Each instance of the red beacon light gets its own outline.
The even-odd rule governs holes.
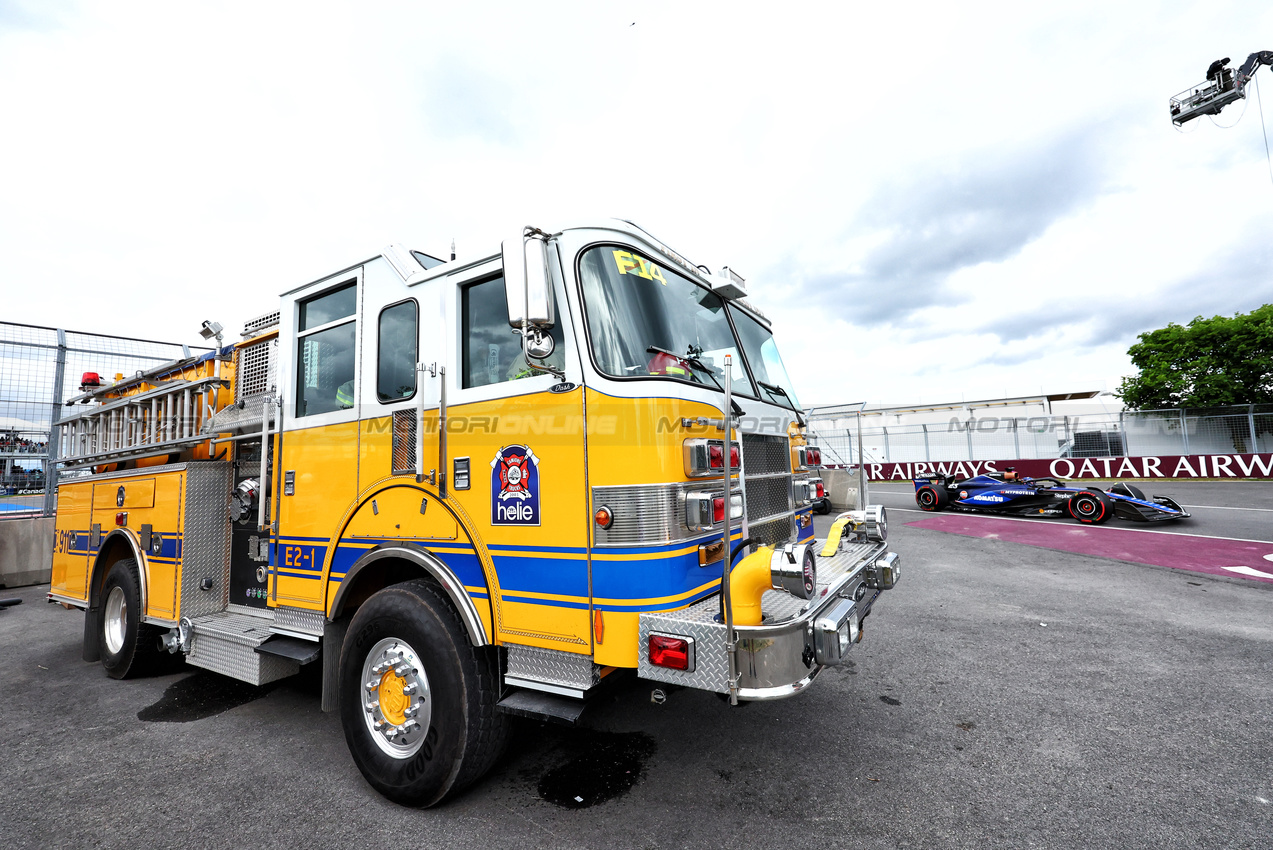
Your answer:
[[[101,381],[100,374],[96,372],[83,372],[81,380],[80,389],[84,390],[90,387],[101,387]]]

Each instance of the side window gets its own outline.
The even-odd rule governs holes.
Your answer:
[[[500,276],[466,286],[461,292],[462,387],[467,388],[479,387],[513,380],[541,373],[531,370],[522,355],[521,337],[508,325],[504,278]],[[559,321],[550,332],[557,345],[547,362],[559,368],[564,361],[563,333]]]
[[[411,300],[382,309],[379,320],[377,356],[377,396],[380,402],[389,402],[413,397],[416,390],[417,331],[418,309],[415,301]]]
[[[296,416],[300,417],[351,408],[354,402],[357,291],[355,282],[350,283],[300,303],[297,348],[297,389]]]

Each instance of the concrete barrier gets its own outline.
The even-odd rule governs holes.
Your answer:
[[[50,583],[51,578],[51,568],[54,537],[54,517],[0,520],[0,587],[9,588]]]
[[[838,469],[823,469],[819,471],[834,511],[858,510],[858,477],[856,471],[852,472]]]

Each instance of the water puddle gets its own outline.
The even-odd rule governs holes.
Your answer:
[[[171,722],[184,723],[208,718],[267,695],[276,685],[255,686],[212,673],[200,672],[170,684],[158,701],[137,713],[138,720],[149,722]]]
[[[644,733],[607,733],[579,730],[571,735],[571,748],[582,750],[567,762],[547,772],[538,782],[538,794],[544,800],[568,809],[582,809],[610,800],[630,790],[644,775],[646,763],[656,750],[654,740]]]

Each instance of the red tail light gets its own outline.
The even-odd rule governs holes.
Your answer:
[[[690,670],[690,642],[684,638],[677,638],[659,635],[650,635],[648,645],[649,660],[652,665],[677,670]]]
[[[724,509],[725,501],[723,497],[717,497],[713,499],[713,523],[719,523],[724,521]]]
[[[723,445],[716,443],[709,443],[708,447],[709,463],[709,468],[716,470],[723,470],[724,459],[723,452]]]
[[[823,498],[825,495],[825,491],[824,486],[822,482],[818,482],[816,485],[816,498]]]

